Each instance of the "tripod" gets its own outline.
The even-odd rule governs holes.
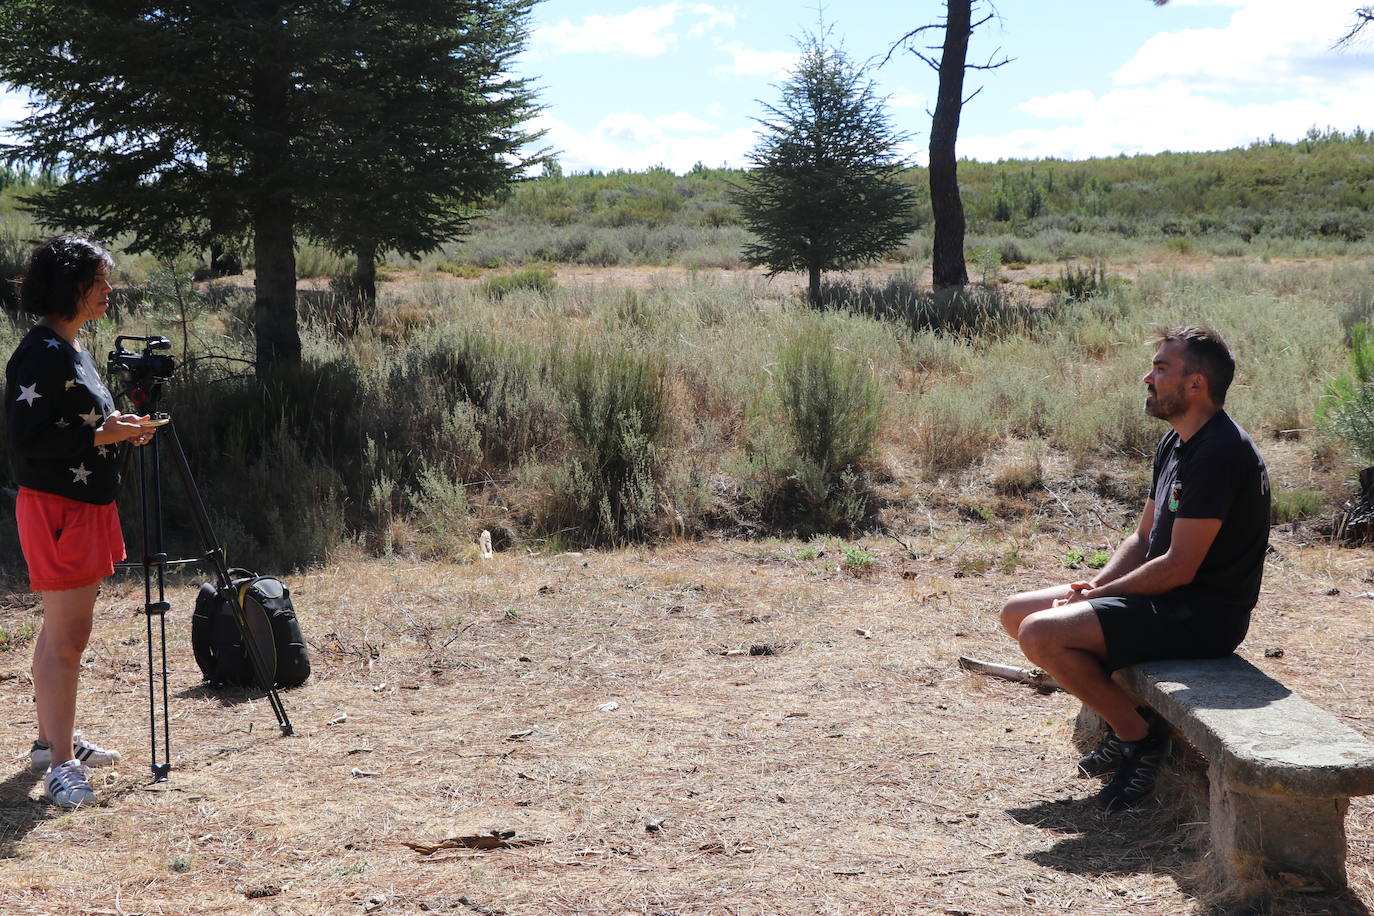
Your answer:
[[[168,566],[209,563],[215,571],[220,593],[228,595],[232,582],[223,549],[215,536],[205,505],[196,485],[173,422],[169,417],[148,445],[129,449],[137,458],[142,526],[142,560],[117,564],[123,568],[142,568],[144,581],[150,735],[150,766],[155,782],[167,781],[171,768],[170,725],[167,670],[166,614],[171,607],[165,596],[165,574]],[[171,560],[163,547],[161,471],[160,454],[165,450],[170,454],[186,492],[204,551],[200,556]],[[248,619],[242,602],[231,597],[229,602],[247,654],[283,735],[293,735],[293,728],[280,697],[273,684],[276,677],[274,651],[271,665]],[[129,361],[120,365],[121,374],[130,379],[125,393],[138,412],[155,414],[163,379],[128,371]],[[154,650],[154,617],[158,620],[158,640],[160,652],[162,751],[159,763],[158,714]],[[147,359],[122,350],[119,345],[125,338],[119,337],[116,351],[135,360]],[[149,340],[149,349],[157,348],[166,338],[132,338]],[[170,357],[155,357],[166,360],[170,371]],[[271,639],[269,626],[265,639]]]

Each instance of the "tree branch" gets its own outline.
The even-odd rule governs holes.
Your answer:
[[[1374,21],[1374,6],[1358,7],[1354,12],[1356,21],[1348,32],[1334,43],[1333,48],[1343,48],[1349,46],[1365,27]]]
[[[943,23],[923,25],[908,32],[891,45],[880,66],[885,66],[896,51],[906,45],[919,34],[928,30],[936,30],[944,28]],[[929,62],[928,58],[911,48],[913,54]]]

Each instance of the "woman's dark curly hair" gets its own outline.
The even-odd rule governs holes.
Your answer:
[[[95,282],[102,266],[107,272],[113,269],[113,258],[107,250],[91,240],[77,236],[63,235],[51,238],[34,250],[19,285],[21,308],[26,312],[40,316],[51,315],[69,321],[76,317],[79,302]]]

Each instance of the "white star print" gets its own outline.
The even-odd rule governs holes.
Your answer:
[[[98,409],[94,407],[87,413],[78,415],[87,425],[93,427],[99,427],[104,418]]]
[[[84,462],[76,468],[68,468],[74,475],[74,483],[87,484],[87,479],[93,472],[85,469]]]
[[[75,379],[72,379],[65,382],[65,389],[69,390],[76,387],[77,383]]]
[[[70,423],[65,418],[61,418],[54,423],[58,428],[65,429],[69,427]]]
[[[105,444],[103,444],[96,447],[99,454],[103,458],[108,456],[108,451],[113,450],[113,447]]]
[[[45,344],[50,348],[60,348],[60,342],[55,338],[50,337],[50,338],[45,339]]]
[[[19,401],[24,401],[31,407],[34,400],[43,397],[36,392],[37,382],[27,386],[20,385],[20,393],[17,399]]]

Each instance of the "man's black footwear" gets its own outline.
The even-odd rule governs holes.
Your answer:
[[[1107,775],[1115,771],[1121,760],[1123,743],[1111,728],[1097,748],[1079,759],[1077,766],[1079,777],[1095,777]]]
[[[1107,811],[1118,811],[1133,807],[1153,792],[1158,771],[1169,754],[1171,742],[1168,724],[1161,722],[1152,725],[1150,732],[1145,738],[1134,742],[1121,742],[1121,757],[1114,776],[1098,794],[1097,805]]]

